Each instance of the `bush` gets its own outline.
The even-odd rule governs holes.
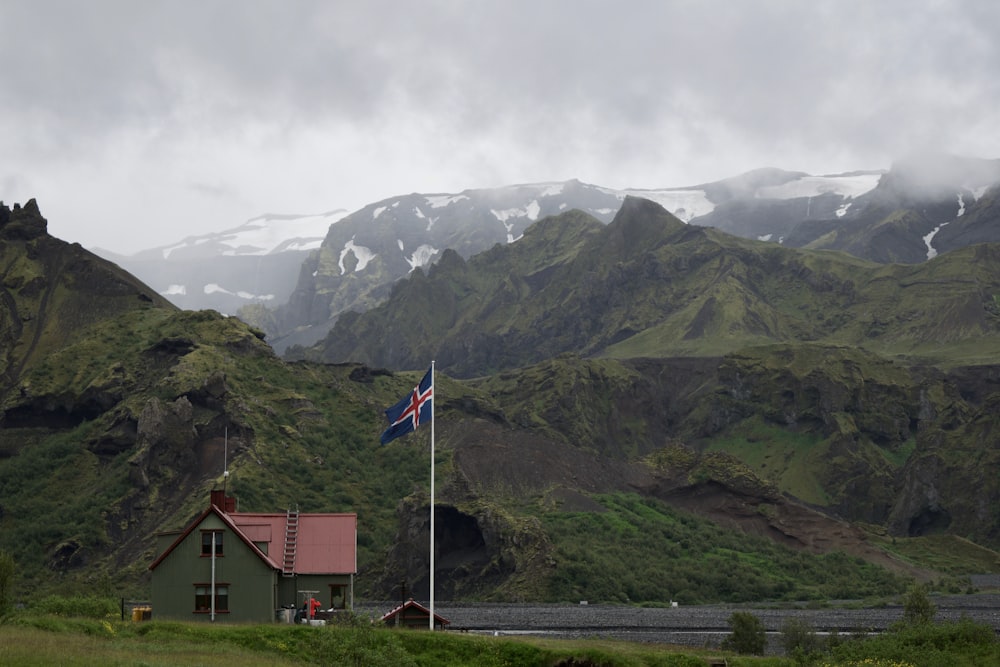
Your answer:
[[[931,623],[936,612],[936,608],[930,601],[926,587],[915,583],[907,592],[903,599],[903,617],[902,622],[907,625],[921,625]]]
[[[722,641],[721,647],[725,650],[735,651],[740,654],[763,655],[766,647],[766,630],[761,620],[749,612],[734,612],[728,620],[732,633]]]
[[[836,660],[834,664],[875,664],[880,661],[885,664],[910,664],[925,667],[956,667],[1000,664],[1000,647],[992,627],[964,618],[956,622],[916,624],[912,625],[898,624],[892,631],[862,639],[843,642],[832,651],[832,655]]]
[[[90,618],[95,619],[116,618],[120,617],[120,609],[119,602],[113,599],[101,597],[80,595],[67,597],[55,595],[50,595],[30,604],[30,611],[57,616]]]
[[[793,658],[799,663],[805,664],[822,651],[822,644],[814,629],[808,622],[792,616],[784,621],[781,631],[781,641],[786,655]]]

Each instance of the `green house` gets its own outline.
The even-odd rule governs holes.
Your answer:
[[[292,510],[279,513],[248,513],[236,511],[236,501],[221,491],[212,491],[210,506],[185,529],[158,535],[157,556],[150,566],[152,573],[152,617],[156,619],[197,620],[228,622],[263,622],[292,619],[295,608],[312,598],[318,600],[325,614],[353,608],[353,585],[356,572],[357,519],[354,513],[307,514]]]

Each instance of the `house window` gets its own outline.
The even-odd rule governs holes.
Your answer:
[[[330,584],[330,593],[331,599],[330,608],[335,609],[346,609],[347,605],[347,586],[344,585]]]
[[[215,556],[223,556],[223,531],[204,531],[201,534],[202,539],[201,550],[201,556],[211,556],[212,552],[212,541],[214,535],[215,547]]]
[[[211,612],[211,585],[207,584],[195,584],[195,612]],[[216,584],[215,589],[215,612],[228,612],[228,584]]]

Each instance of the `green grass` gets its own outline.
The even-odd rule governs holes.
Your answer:
[[[1000,554],[957,536],[949,535],[931,535],[912,538],[878,536],[871,538],[884,549],[913,564],[945,574],[956,576],[974,574],[1000,573]]]
[[[787,492],[806,502],[821,505],[828,505],[831,499],[816,474],[821,467],[818,462],[825,450],[822,438],[810,433],[799,433],[767,423],[758,416],[747,420],[735,428],[725,437],[712,439],[706,451],[723,451],[736,457],[748,466],[762,479],[770,481],[783,491]]]
[[[117,666],[166,667],[209,664],[236,667],[322,665],[370,667],[550,667],[556,665],[586,665],[605,667],[702,667],[707,656],[725,656],[731,667],[789,667],[809,664],[827,667],[969,667],[1000,664],[1000,646],[991,627],[966,620],[942,623],[900,624],[879,635],[840,637],[807,656],[779,657],[738,656],[719,650],[628,642],[604,638],[558,639],[547,637],[498,637],[420,630],[397,630],[362,623],[339,626],[313,627],[270,624],[237,625],[148,621],[140,623],[18,612],[0,621],[0,663],[8,667],[87,666]]]
[[[500,638],[468,634],[387,629],[368,625],[313,627],[281,625],[215,625],[149,621],[141,623],[23,614],[12,617],[0,627],[0,664],[11,667],[59,665],[72,666],[138,665],[142,666],[215,665],[242,667],[300,665],[356,665],[360,667],[456,667],[472,665],[479,667],[546,667],[557,664],[586,664],[628,667],[696,667],[704,665],[703,650],[605,640],[562,640],[535,638]],[[791,664],[751,661],[738,664],[755,665]]]
[[[967,619],[937,624],[923,623],[894,627],[888,632],[866,638],[862,641],[844,642],[833,650],[830,658],[824,663],[832,666],[883,667],[909,666],[918,667],[974,667],[1000,664],[1000,647],[993,629],[988,626],[977,624]]]
[[[186,643],[156,641],[134,636],[113,636],[120,633],[111,624],[106,636],[85,631],[71,632],[67,631],[55,632],[46,629],[0,626],[0,663],[14,667],[46,667],[53,665],[72,667],[103,667],[117,665],[164,667],[211,664],[226,667],[243,667],[301,665],[301,661],[207,641]]]
[[[661,501],[620,493],[595,496],[606,512],[550,512],[540,515],[544,528],[555,546],[553,570],[545,599],[569,602],[660,603],[671,599],[686,605],[715,601],[740,602],[771,600],[859,599],[888,596],[903,591],[904,582],[883,569],[837,552],[817,557],[787,548],[764,538],[752,537],[676,510]]]

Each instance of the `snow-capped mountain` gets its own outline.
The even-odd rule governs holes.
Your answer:
[[[127,256],[96,248],[95,253],[118,264],[141,279],[179,307],[192,310],[213,309],[226,314],[235,314],[247,304],[258,303],[274,308],[287,301],[297,282],[299,269],[309,252],[320,248],[331,224],[347,215],[348,211],[340,209],[314,215],[284,214],[266,214],[253,218],[238,226],[218,232],[190,236],[175,244],[149,249]]]
[[[284,214],[265,214],[251,219],[237,227],[220,232],[188,237],[179,243],[144,252],[138,256],[155,251],[165,259],[200,259],[218,256],[257,256],[289,251],[307,251],[319,248],[330,225],[348,214],[345,208],[314,215]]]
[[[308,345],[322,337],[340,314],[352,310],[364,310],[383,300],[394,282],[411,271],[435,262],[447,247],[467,258],[497,244],[516,243],[526,228],[542,218],[571,209],[579,209],[606,223],[614,217],[627,195],[655,201],[683,221],[692,224],[712,224],[711,219],[726,223],[725,213],[757,201],[778,209],[790,207],[788,203],[816,199],[816,213],[835,217],[837,211],[876,187],[882,172],[819,176],[767,168],[721,182],[689,187],[653,189],[615,189],[572,181],[516,185],[499,188],[469,190],[455,194],[407,194],[373,203],[333,224],[321,249],[307,261],[298,286],[286,306],[278,307],[274,322],[254,322],[270,332],[272,343],[279,351],[292,344]],[[777,238],[779,232],[750,224],[741,228],[738,220],[733,220],[729,230],[742,236]],[[789,220],[802,219],[797,212]]]
[[[342,210],[316,215],[264,215],[222,232],[190,237],[177,244],[152,249],[127,257],[96,251],[123,266],[179,306],[190,309],[211,308],[243,317],[268,333],[268,339],[280,353],[291,344],[308,345],[321,338],[343,312],[364,310],[385,299],[395,280],[437,261],[447,247],[467,258],[498,244],[516,243],[527,227],[544,217],[576,208],[606,223],[614,217],[627,195],[641,197],[658,203],[684,222],[714,227],[739,236],[796,247],[839,250],[879,262],[922,262],[954,247],[987,241],[1000,241],[1000,209],[995,202],[1000,175],[1000,161],[933,155],[906,158],[889,169],[818,175],[768,168],[701,185],[655,189],[614,189],[575,180],[467,190],[459,193],[414,193],[389,197],[348,214]]]
[[[894,163],[875,188],[856,197],[839,217],[805,216],[788,230],[783,243],[798,247],[837,250],[882,263],[920,263],[950,250],[976,243],[1000,241],[1000,209],[997,205],[998,185],[1000,181],[1000,161],[935,154],[912,156]]]

